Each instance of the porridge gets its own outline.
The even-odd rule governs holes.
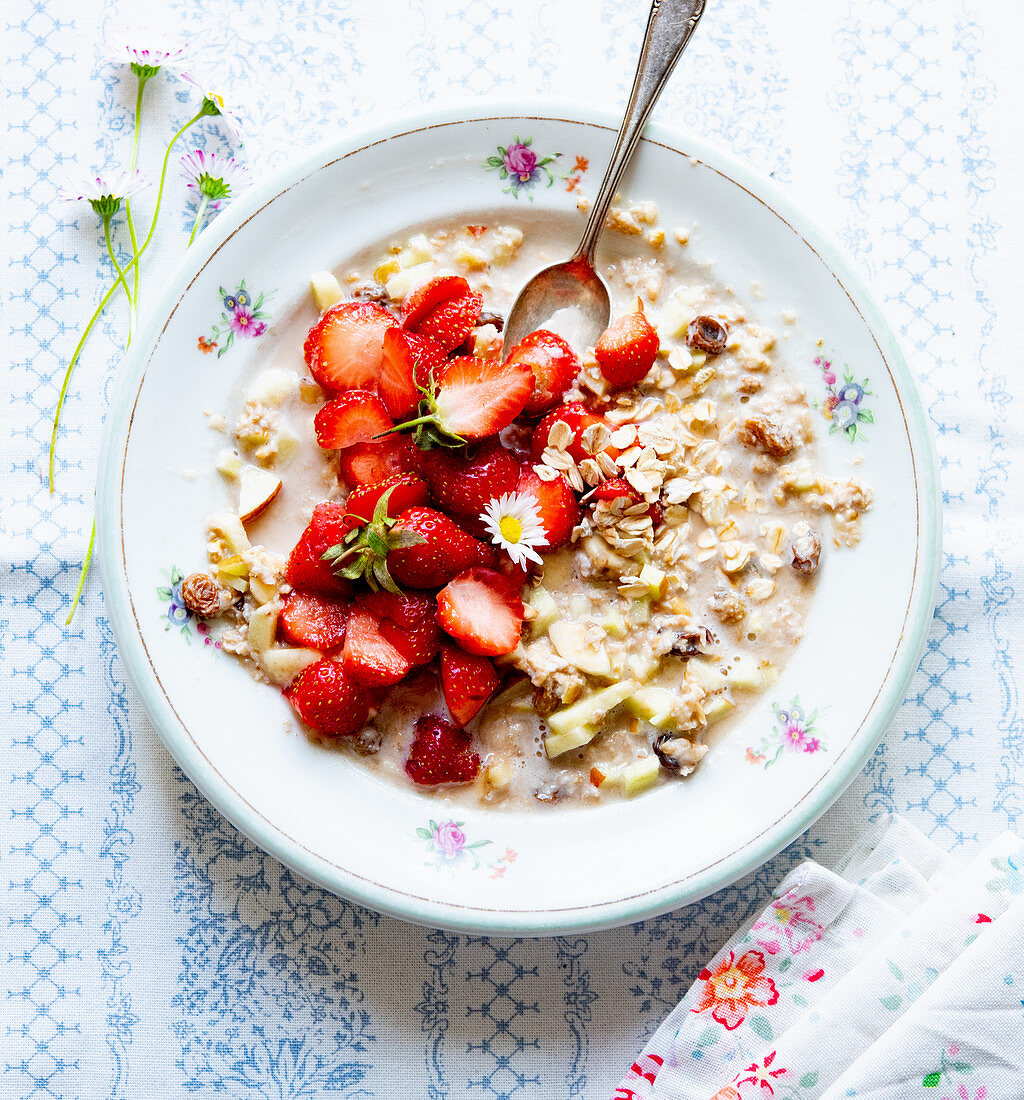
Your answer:
[[[222,647],[248,664],[255,678],[280,687],[310,735],[343,748],[394,780],[494,804],[591,803],[634,795],[692,773],[708,751],[712,727],[732,720],[773,683],[799,638],[818,574],[836,551],[855,545],[872,492],[856,480],[833,482],[817,471],[813,412],[800,385],[786,375],[777,341],[710,272],[687,259],[685,233],[665,233],[651,202],[612,208],[613,258],[602,267],[612,293],[612,322],[595,347],[580,347],[552,330],[534,332],[502,358],[502,316],[529,273],[567,253],[539,219],[427,229],[311,279],[314,310],[298,314],[230,414],[210,419],[228,438],[217,465],[238,505],[211,518],[207,570],[188,576],[182,591],[193,612],[216,621]]]

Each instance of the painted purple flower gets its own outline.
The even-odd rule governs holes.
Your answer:
[[[465,848],[467,839],[465,834],[456,822],[449,821],[438,824],[433,834],[433,840],[438,851],[445,860],[453,860],[459,857]]]
[[[533,177],[537,162],[537,156],[526,144],[519,142],[508,145],[503,158],[504,165],[510,176],[517,177],[520,183],[529,182]]]

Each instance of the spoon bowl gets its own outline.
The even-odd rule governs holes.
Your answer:
[[[582,257],[575,257],[567,261],[547,267],[532,277],[517,297],[509,313],[504,332],[504,350],[506,355],[525,336],[541,327],[555,332],[576,347],[593,346],[607,327],[610,319],[610,299],[607,287],[590,262]]]

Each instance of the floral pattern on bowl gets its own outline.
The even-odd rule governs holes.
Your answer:
[[[488,838],[470,843],[463,829],[464,822],[451,820],[440,822],[430,820],[428,826],[416,828],[416,836],[426,844],[428,853],[427,866],[452,871],[461,866],[468,866],[471,870],[488,869],[492,878],[501,878],[517,857],[515,850],[507,847],[502,855],[493,861],[482,855],[479,850],[493,844]]]
[[[540,156],[532,147],[533,137],[521,140],[517,134],[507,147],[498,145],[496,153],[488,157],[482,165],[485,169],[497,171],[500,180],[509,182],[502,192],[517,198],[523,190],[531,200],[530,188],[536,183],[546,179],[546,186],[552,187],[556,179],[568,179],[569,175],[555,175],[548,166],[562,156],[561,152]],[[586,158],[578,158],[573,172],[580,174],[586,170]],[[580,170],[581,159],[585,166]]]
[[[831,360],[818,356],[813,361],[820,371],[829,395],[819,405],[824,416],[830,423],[829,434],[842,433],[852,444],[859,438],[866,438],[860,425],[875,422],[873,411],[866,406],[864,399],[874,395],[868,387],[868,379],[857,382],[848,366],[844,366],[841,383]]]
[[[209,354],[215,350],[219,359],[233,346],[236,337],[247,338],[257,338],[266,332],[270,315],[263,307],[267,301],[276,292],[259,293],[254,297],[246,287],[244,277],[232,292],[220,286],[219,291],[223,307],[220,322],[213,325],[209,336],[199,335],[196,348],[204,354]]]
[[[190,644],[194,628],[197,634],[203,638],[205,645],[220,648],[220,642],[213,639],[205,622],[197,618],[191,610],[186,606],[181,593],[181,585],[185,578],[180,569],[172,565],[170,569],[161,570],[168,583],[157,587],[156,594],[165,605],[161,616],[165,621],[165,631],[177,629]]]
[[[822,738],[822,734],[816,725],[818,710],[813,710],[807,715],[800,704],[799,697],[795,696],[786,710],[776,703],[772,705],[777,720],[769,734],[763,737],[758,747],[748,746],[745,755],[746,762],[757,765],[763,765],[765,769],[776,763],[786,752],[811,754],[827,750]]]

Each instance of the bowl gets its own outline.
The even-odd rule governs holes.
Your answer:
[[[664,225],[690,227],[690,251],[746,297],[757,320],[786,333],[786,361],[819,410],[819,462],[831,477],[857,476],[876,491],[859,547],[830,558],[807,615],[805,636],[774,687],[720,737],[693,777],[608,806],[517,811],[455,805],[444,797],[392,785],[346,755],[321,748],[300,733],[278,691],[254,681],[179,603],[180,576],[205,563],[205,522],[224,496],[212,463],[225,438],[210,430],[208,413],[222,410],[269,354],[281,326],[308,302],[308,275],[423,222],[545,217],[574,234],[582,228],[579,196],[594,193],[617,128],[616,120],[591,108],[492,107],[408,117],[339,139],[253,189],[216,219],[185,256],[135,342],[106,425],[98,492],[98,555],[108,611],[126,669],[167,749],[210,801],[252,840],[299,873],[350,899],[415,923],[475,933],[548,935],[620,925],[685,905],[732,882],[776,853],[812,824],[856,776],[884,732],[919,661],[934,604],[940,553],[940,496],[935,460],[920,393],[872,296],[837,248],[770,184],[727,154],[668,127],[649,126],[621,190],[631,198],[656,201]],[[251,302],[249,323],[231,328],[224,300],[243,294]]]

